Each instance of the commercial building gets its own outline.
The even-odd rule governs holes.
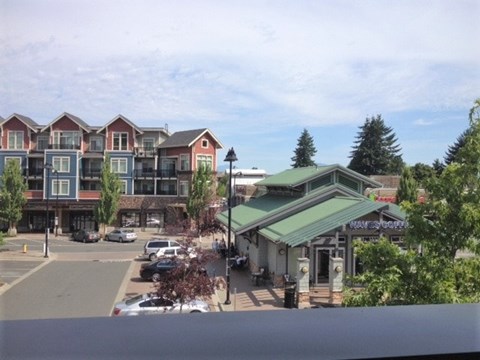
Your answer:
[[[167,124],[163,127],[140,127],[120,114],[102,126],[91,126],[77,116],[65,112],[46,125],[40,125],[27,116],[16,114],[0,121],[0,175],[8,161],[18,161],[28,187],[26,193],[27,201],[22,219],[18,225],[18,231],[44,231],[46,222],[45,199],[50,200],[51,208],[48,217],[49,229],[57,226],[60,233],[82,228],[88,229],[97,227],[93,214],[94,207],[100,197],[101,185],[100,177],[105,159],[109,158],[111,169],[120,177],[122,193],[116,226],[159,227],[183,218],[193,173],[202,163],[216,170],[217,162],[216,151],[224,147],[209,129],[204,128],[170,133]],[[46,164],[53,165],[50,171]]]

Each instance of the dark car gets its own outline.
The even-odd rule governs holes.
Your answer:
[[[151,280],[155,282],[160,281],[162,274],[163,274],[173,269],[178,266],[178,262],[175,261],[169,258],[161,258],[163,259],[146,264],[142,264],[140,270],[140,277],[145,280]]]
[[[77,231],[73,235],[73,239],[74,241],[89,242],[98,242],[101,238],[101,236],[99,232],[92,230],[83,230],[85,229]]]

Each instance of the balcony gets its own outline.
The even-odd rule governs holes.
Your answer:
[[[159,169],[161,170],[157,170],[157,177],[162,178],[175,178],[177,177],[175,169]]]
[[[134,172],[134,177],[137,178],[152,178],[155,176],[155,172],[153,168],[146,168],[144,169],[135,169]]]
[[[101,175],[101,169],[84,169],[82,172],[82,178],[99,178]]]
[[[158,195],[175,196],[177,195],[177,193],[176,189],[169,189],[167,190],[163,189],[158,191]]]
[[[50,144],[48,147],[48,149],[59,150],[80,150],[81,148],[82,147],[78,144],[65,144],[59,143],[61,144],[56,143],[58,144]]]
[[[34,177],[43,176],[44,172],[44,168],[42,167],[30,167],[29,169],[28,167],[28,172],[27,172],[29,177]]]
[[[134,149],[134,153],[137,158],[151,158],[155,157],[156,153],[157,153],[156,149],[152,148],[139,147],[135,147]]]

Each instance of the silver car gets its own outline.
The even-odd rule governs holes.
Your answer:
[[[129,229],[116,229],[105,235],[105,241],[112,241],[125,242],[123,241],[132,242],[136,240],[137,240],[137,235],[133,230]]]
[[[199,300],[194,300],[182,305],[180,303],[171,301],[157,296],[154,294],[142,294],[116,304],[113,311],[113,316],[126,316],[149,315],[174,314],[185,313],[203,313],[210,312],[210,307],[206,302]]]

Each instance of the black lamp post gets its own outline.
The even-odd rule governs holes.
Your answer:
[[[50,173],[53,168],[52,164],[47,163],[43,166],[47,173],[46,194],[45,199],[46,197],[46,210],[45,231],[45,250],[44,257],[47,258],[49,257],[48,250],[49,225],[49,207],[50,185]]]
[[[230,257],[231,235],[231,213],[232,203],[231,205],[232,199],[232,163],[238,160],[234,151],[233,146],[228,152],[224,161],[229,162],[229,180],[228,203],[228,236],[226,263],[226,272],[227,286],[226,299],[225,304],[231,304],[230,297]]]
[[[58,228],[59,222],[58,209],[59,191],[59,173],[56,169],[52,171],[56,174],[56,196],[55,215],[55,237],[58,237]]]

